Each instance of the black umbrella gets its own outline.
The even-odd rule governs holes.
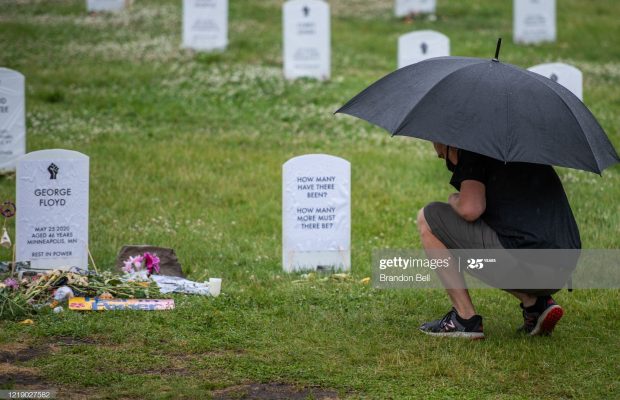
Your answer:
[[[498,60],[501,38],[496,49],[496,56],[493,60],[459,57],[441,57],[429,59],[397,70],[382,78],[357,95],[337,111],[361,118],[386,129],[393,134],[417,137],[486,155],[507,162],[518,161],[570,167],[599,173],[606,168],[620,161],[616,152],[600,125],[585,105],[565,87],[545,77]]]

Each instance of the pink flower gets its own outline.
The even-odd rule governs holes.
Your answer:
[[[160,260],[157,256],[156,254],[151,254],[153,253],[146,252],[144,255],[144,260],[147,271],[148,271],[149,275],[153,273],[154,270],[158,274],[160,270],[159,266]]]
[[[138,270],[142,268],[143,256],[138,255],[138,256],[133,257],[129,257],[130,262],[134,265],[135,269]]]
[[[128,259],[129,260],[124,261],[124,266],[122,269],[124,272],[129,273],[131,272],[133,267],[133,263],[132,261]]]
[[[6,287],[13,289],[11,290],[16,290],[19,288],[19,284],[17,280],[13,278],[6,278],[3,283],[7,286]]]
[[[127,273],[131,273],[135,270],[136,272],[141,269],[143,260],[143,256],[139,255],[137,256],[131,256],[126,260],[123,262],[124,266],[122,268],[123,271]]]

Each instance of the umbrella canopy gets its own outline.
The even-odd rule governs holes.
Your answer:
[[[405,135],[441,143],[492,157],[507,162],[519,161],[569,167],[599,173],[606,168],[620,161],[616,152],[600,125],[585,105],[570,91],[554,81],[530,71],[496,60],[459,57],[437,57],[396,70],[376,82],[357,95],[337,111],[364,119],[389,131],[394,135]]]

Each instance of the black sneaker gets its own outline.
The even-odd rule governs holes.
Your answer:
[[[470,339],[484,339],[482,316],[476,315],[467,320],[462,319],[453,307],[442,319],[424,323],[419,329],[426,334],[435,336],[456,337]]]
[[[531,336],[544,335],[551,335],[556,325],[563,315],[563,309],[553,300],[551,296],[545,296],[543,297],[538,297],[536,302],[537,303],[530,307],[524,307],[522,303],[520,305],[523,311],[524,322],[523,326],[519,328],[520,332],[525,333]]]

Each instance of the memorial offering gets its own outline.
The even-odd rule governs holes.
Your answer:
[[[62,150],[43,150],[30,153],[20,158],[17,168],[16,187],[17,194],[16,249],[16,261],[30,262],[31,269],[42,270],[77,267],[84,269],[88,268],[89,175],[89,158],[85,155],[74,151]]]
[[[69,309],[76,311],[117,311],[122,310],[145,311],[173,310],[175,306],[174,299],[109,299],[93,298],[75,297],[69,300]]]
[[[35,314],[38,310],[55,308],[66,298],[69,293],[73,296],[137,299],[159,297],[164,297],[160,291],[158,286],[153,280],[143,281],[137,281],[127,280],[120,276],[107,272],[98,274],[92,273],[85,274],[60,270],[55,270],[29,277],[20,278],[7,275],[0,280],[0,319],[13,319]],[[59,290],[64,294],[55,298]]]
[[[14,172],[16,168],[17,159],[25,154],[26,148],[25,102],[25,78],[21,73],[5,68],[0,68],[0,173]]]
[[[330,18],[329,5],[323,0],[291,0],[283,4],[284,48],[284,76],[288,79],[294,79],[302,77],[309,77],[323,80],[329,79],[331,67]]]
[[[183,6],[182,39],[183,47],[199,51],[206,51],[225,50],[228,43],[228,0],[183,0]]]
[[[513,7],[513,39],[515,43],[532,44],[536,44],[544,42],[554,42],[556,39],[556,4],[555,0],[514,0]]]
[[[321,154],[313,154],[292,158],[283,165],[283,269],[288,272],[300,270],[333,269],[350,270],[350,163],[342,158]]]
[[[568,89],[581,100],[583,100],[583,76],[581,71],[577,68],[571,65],[563,63],[547,63],[545,64],[540,64],[527,69],[531,71],[547,77],[551,80],[560,84]]]
[[[450,55],[450,41],[448,37],[442,33],[430,30],[423,30],[408,33],[400,36],[398,42],[398,69],[430,58]]]
[[[436,0],[395,0],[395,13],[396,17],[402,17],[407,16],[413,14],[419,14],[423,13],[430,14],[434,14],[436,9]]]

